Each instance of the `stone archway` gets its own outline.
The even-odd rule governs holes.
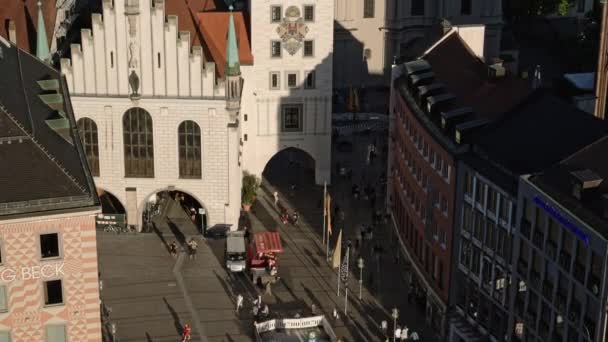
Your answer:
[[[194,223],[200,234],[206,229],[209,221],[209,214],[207,209],[203,202],[195,195],[188,191],[171,187],[159,189],[146,196],[143,201],[138,207],[138,213],[140,220],[141,231],[150,231],[149,222],[158,215],[163,214],[163,207],[166,201],[170,198],[177,201],[188,215],[192,215]]]
[[[267,163],[262,173],[262,177],[270,184],[277,187],[286,189],[293,186],[300,187],[302,186],[315,185],[315,175],[316,161],[310,154],[302,149],[294,147],[288,147],[276,153]]]

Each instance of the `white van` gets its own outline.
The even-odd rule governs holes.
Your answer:
[[[234,231],[228,233],[226,240],[226,248],[225,253],[226,267],[232,272],[243,272],[246,268],[246,248],[244,231]]]

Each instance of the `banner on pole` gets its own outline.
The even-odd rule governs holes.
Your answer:
[[[334,251],[332,259],[332,266],[334,269],[340,267],[341,261],[341,255],[342,235],[342,230],[340,230],[335,250]]]
[[[326,183],[324,183],[323,203],[323,215],[326,216],[327,216],[328,211],[327,208],[327,192]]]
[[[329,240],[329,235],[330,237],[332,233],[331,214],[331,198],[329,194],[327,196],[327,218],[328,216],[327,222],[328,238]]]
[[[348,283],[349,273],[349,256],[350,252],[348,247],[347,247],[344,260],[340,269],[340,277],[342,281],[346,284]]]

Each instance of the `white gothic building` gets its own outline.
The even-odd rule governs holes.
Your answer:
[[[239,216],[242,175],[243,169],[260,176],[270,159],[284,149],[295,148],[306,152],[315,161],[315,180],[319,184],[330,180],[333,19],[333,2],[316,0],[257,0],[248,3],[244,13],[222,11],[221,1],[135,0],[102,0],[102,13],[92,14],[92,28],[81,30],[81,43],[71,45],[70,58],[61,59],[61,69],[70,88],[74,110],[88,154],[90,166],[98,188],[115,196],[125,208],[129,224],[141,225],[143,211],[150,198],[161,190],[180,190],[190,195],[205,208],[207,226],[226,223],[236,228]]]
[[[71,100],[97,187],[114,195],[124,206],[129,224],[141,225],[142,213],[148,200],[160,190],[178,190],[189,194],[205,208],[207,226],[218,224],[231,224],[236,228],[240,207],[241,169],[239,140],[241,127],[239,123],[240,89],[243,82],[238,73],[239,56],[226,56],[222,66],[233,73],[220,78],[216,76],[216,64],[206,61],[202,47],[194,32],[180,30],[190,18],[166,14],[164,0],[102,0],[103,12],[92,16],[92,29],[82,29],[82,43],[71,45],[71,59],[61,59],[61,70],[65,76],[71,93]],[[235,25],[231,30],[225,29],[236,51]],[[177,1],[169,0],[167,7],[178,5]]]

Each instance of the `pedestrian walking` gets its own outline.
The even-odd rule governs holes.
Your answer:
[[[334,307],[332,314],[332,317],[335,319],[333,320],[338,320],[339,318],[339,316],[337,308]]]
[[[259,308],[256,306],[255,305],[252,309],[252,312],[255,319],[257,321],[259,313]]]
[[[401,341],[406,341],[409,337],[409,328],[406,326],[404,326],[401,332]]]
[[[401,330],[400,326],[397,326],[394,332],[395,341],[396,340],[400,340],[401,338]]]
[[[261,312],[261,314],[265,317],[269,316],[269,309],[268,305],[264,305],[264,307]]]
[[[169,246],[169,250],[171,255],[174,257],[176,257],[178,252],[178,247],[176,242],[174,240]]]
[[[388,324],[386,320],[382,320],[384,321],[381,321],[381,330],[386,337],[387,334]]]
[[[314,303],[311,305],[311,309],[312,315],[316,315],[316,305]]]
[[[182,334],[182,342],[189,341],[191,338],[191,329],[189,324],[187,322],[184,326]]]
[[[298,227],[299,215],[297,211],[294,211],[292,215],[292,224],[296,227]]]
[[[190,210],[191,219],[194,224],[196,220],[196,209],[193,207],[191,207]]]
[[[236,300],[236,313],[238,314],[240,309],[242,308],[243,304],[243,296],[240,294],[238,294]]]
[[[188,242],[189,253],[189,257],[191,260],[195,258],[196,253],[198,245],[198,244],[194,238],[191,238]]]
[[[273,192],[274,202],[275,208],[278,208],[279,196],[277,191],[275,191]]]

